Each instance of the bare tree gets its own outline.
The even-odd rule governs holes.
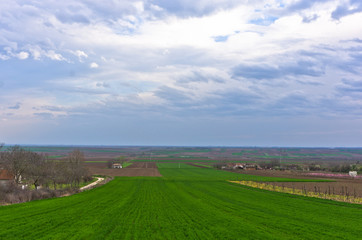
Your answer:
[[[28,166],[28,162],[29,152],[19,146],[13,146],[15,147],[11,147],[6,151],[2,152],[2,157],[4,166],[9,172],[13,174],[15,178],[15,181],[18,185],[21,181],[21,178]]]
[[[117,159],[117,160],[121,165],[123,168],[123,165],[126,161],[127,163],[127,160],[125,156],[119,156]]]
[[[108,160],[107,162],[107,166],[108,168],[112,168],[113,166],[114,161],[112,160]]]
[[[0,143],[0,167],[3,160],[3,156],[2,158],[3,154],[2,149],[4,145],[4,143]]]
[[[54,190],[58,189],[57,188],[57,184],[66,184],[67,182],[67,177],[66,172],[67,174],[67,168],[66,163],[62,162],[54,161],[47,161],[47,168],[48,174],[47,178],[50,183],[52,183]]]
[[[37,153],[32,152],[28,152],[28,166],[26,170],[24,172],[24,178],[35,187],[37,191],[38,187],[46,182],[49,175],[47,158],[45,155],[41,155]]]
[[[84,177],[88,176],[88,172],[84,165],[85,160],[84,155],[79,149],[74,150],[68,154],[67,171],[67,175],[69,183],[73,186],[79,186],[79,185],[81,181]]]

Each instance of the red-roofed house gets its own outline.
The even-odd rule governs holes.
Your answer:
[[[9,172],[9,171],[2,169],[0,169],[0,185],[4,186],[9,184],[13,182],[14,180],[14,175]]]

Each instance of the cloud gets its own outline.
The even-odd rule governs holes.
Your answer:
[[[346,3],[343,3],[341,4],[332,12],[331,17],[334,19],[338,20],[343,17],[360,12],[362,12],[362,2],[359,0],[350,0]]]
[[[111,86],[109,84],[102,82],[97,82],[96,85],[97,87],[102,88],[108,88]]]
[[[54,117],[55,116],[51,113],[45,112],[41,112],[39,113],[35,113],[32,115],[39,117],[43,119],[53,119]]]
[[[85,16],[81,14],[73,13],[68,13],[63,12],[56,14],[57,19],[64,23],[81,23],[86,24],[90,23],[90,20]]]
[[[22,104],[18,102],[13,106],[7,108],[10,109],[16,110],[20,109],[21,105]]]
[[[192,83],[207,82],[205,83],[212,82],[216,82],[220,83],[225,82],[224,76],[221,76],[221,74],[211,70],[213,69],[207,69],[203,70],[199,69],[201,70],[193,70],[190,72],[186,74],[184,74],[178,78],[177,83],[182,85]]]
[[[90,64],[90,68],[98,68],[99,66],[97,63],[93,62]]]
[[[80,50],[75,50],[77,51],[72,51],[73,54],[78,57],[79,61],[81,62],[85,61],[83,60],[89,57],[88,56],[85,52]]]
[[[177,107],[182,107],[188,106],[192,104],[192,94],[173,88],[167,86],[163,86],[154,92],[154,95],[162,99],[167,100],[168,103],[173,105]]]
[[[355,93],[362,93],[362,80],[343,79],[342,79],[342,84],[340,84],[337,88],[338,91],[348,95],[348,93],[354,92]]]
[[[361,49],[361,26],[357,24],[362,16],[358,11],[359,1],[329,1],[325,0],[287,1],[236,1],[220,0],[202,1],[181,0],[109,1],[75,0],[52,2],[29,0],[26,5],[20,0],[0,2],[0,20],[0,69],[3,86],[0,90],[0,109],[4,111],[0,118],[8,118],[7,125],[0,126],[2,134],[4,129],[19,129],[12,124],[16,121],[24,129],[36,123],[49,123],[49,129],[57,129],[56,124],[62,125],[62,130],[73,128],[75,121],[85,133],[96,126],[105,125],[109,135],[116,141],[123,132],[139,132],[138,142],[143,138],[139,125],[151,132],[157,129],[148,124],[151,119],[154,126],[179,126],[179,134],[195,124],[205,129],[218,127],[231,130],[225,136],[225,140],[234,137],[233,130],[244,127],[244,131],[257,132],[260,126],[269,126],[270,121],[287,123],[286,118],[317,117],[360,119],[362,115],[360,103]],[[46,131],[40,127],[38,131],[47,136]],[[20,111],[14,111],[18,100]],[[16,136],[11,131],[7,131],[8,136]],[[17,113],[6,117],[5,112]],[[354,12],[352,17],[343,17]],[[209,125],[212,121],[220,124]]]
[[[233,77],[240,77],[256,79],[268,79],[283,78],[287,76],[308,76],[317,77],[322,76],[325,72],[323,66],[316,65],[314,62],[306,61],[299,61],[291,64],[287,63],[283,65],[275,66],[263,64],[257,65],[241,64],[233,68],[232,71]]]
[[[21,52],[17,54],[17,57],[22,60],[24,60],[28,58],[29,57],[29,53],[27,52],[21,51]]]
[[[165,10],[169,14],[174,14],[180,17],[198,16],[198,17],[206,15],[211,14],[222,9],[229,9],[236,6],[245,3],[235,0],[200,0],[196,2],[189,0],[176,0],[172,1],[164,0],[154,0],[153,5]]]
[[[317,20],[319,16],[316,14],[315,14],[308,16],[304,16],[302,21],[305,23],[311,23],[313,21]]]
[[[64,61],[66,60],[61,54],[57,53],[53,50],[50,50],[46,52],[45,55],[51,59],[51,60]]]

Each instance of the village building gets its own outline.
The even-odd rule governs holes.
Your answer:
[[[112,166],[112,168],[116,168],[121,169],[122,167],[123,166],[119,163],[113,163]]]
[[[14,176],[8,171],[4,169],[0,169],[0,186],[5,186],[10,184],[14,182]]]
[[[357,171],[349,171],[349,176],[353,177],[353,178],[357,177]]]

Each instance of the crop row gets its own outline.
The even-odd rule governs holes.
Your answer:
[[[315,191],[316,192],[308,191],[305,189],[290,188],[282,186],[277,186],[273,185],[270,183],[263,183],[251,181],[231,181],[231,182],[243,185],[266,190],[286,193],[305,196],[332,200],[352,203],[361,204],[362,204],[362,198],[358,197],[354,195],[344,195],[330,194],[332,193],[326,191],[323,193]]]

